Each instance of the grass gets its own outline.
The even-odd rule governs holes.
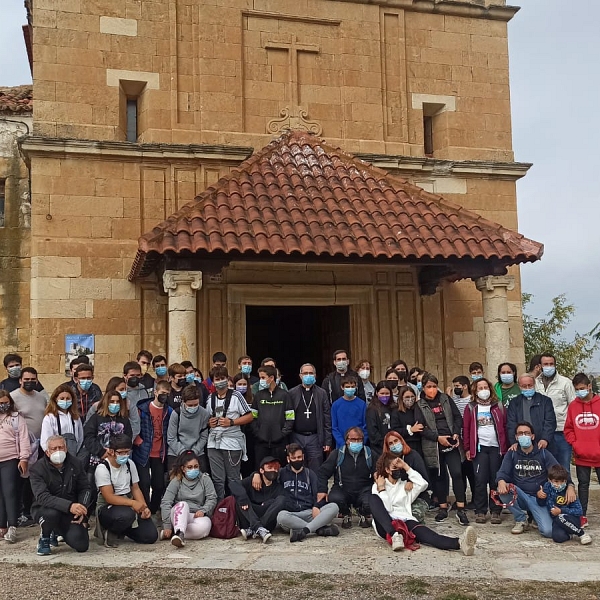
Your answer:
[[[459,592],[453,592],[440,596],[438,596],[437,600],[476,600],[476,596],[472,594],[465,593]]]
[[[422,579],[410,577],[406,579],[403,583],[403,589],[410,594],[419,595],[426,595],[427,591],[430,586],[431,585]]]
[[[124,575],[121,573],[111,571],[103,574],[103,577],[106,582],[118,581],[124,578]]]

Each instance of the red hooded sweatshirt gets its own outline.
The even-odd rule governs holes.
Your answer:
[[[597,395],[587,402],[577,398],[569,404],[564,429],[564,435],[567,442],[573,447],[574,461],[578,466],[600,467],[600,396]]]

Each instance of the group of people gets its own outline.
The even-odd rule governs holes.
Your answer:
[[[353,371],[346,349],[333,353],[333,369],[318,386],[315,366],[307,362],[299,368],[299,384],[288,390],[272,358],[265,358],[255,372],[251,356],[241,356],[231,377],[224,352],[215,352],[208,378],[189,361],[167,365],[166,357],[143,350],[102,390],[94,380],[94,369],[85,355],[71,361],[71,378],[48,394],[40,383],[35,368],[22,366],[21,356],[10,354],[3,360],[9,376],[0,383],[0,537],[10,543],[17,540],[17,526],[41,525],[36,553],[47,556],[62,540],[78,552],[88,550],[90,519],[95,518],[94,534],[106,547],[115,547],[123,537],[148,545],[162,538],[181,548],[187,540],[216,535],[215,517],[230,514],[243,538],[268,541],[277,527],[289,532],[290,542],[299,542],[311,535],[337,536],[340,532],[334,520],[340,517],[342,530],[353,527],[352,509],[358,514],[358,527],[371,528],[396,551],[427,545],[473,555],[477,536],[466,511],[473,508],[476,524],[501,523],[503,508],[514,515],[513,534],[521,534],[534,524],[544,536],[561,543],[575,537],[584,545],[592,541],[586,530],[591,468],[600,476],[600,397],[593,394],[591,380],[581,372],[571,381],[558,373],[551,353],[533,357],[528,372],[519,376],[513,363],[499,364],[494,383],[485,376],[481,363],[471,363],[468,375],[458,375],[444,391],[435,375],[397,359],[385,372],[384,380],[372,382],[370,360],[360,360]],[[425,525],[427,511],[435,510],[435,523],[448,520],[450,480],[455,497],[456,519],[466,528],[461,538],[443,536]],[[579,500],[570,473],[572,455],[576,466]],[[467,505],[467,483],[473,496]]]

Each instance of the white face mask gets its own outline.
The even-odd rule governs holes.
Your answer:
[[[490,397],[491,393],[489,389],[482,389],[477,392],[477,394],[478,398],[484,401],[488,400]]]
[[[364,380],[368,380],[370,376],[370,370],[366,369],[362,369],[358,371],[359,377]]]
[[[54,452],[50,454],[50,460],[53,464],[58,465],[64,463],[64,462],[66,458],[66,452],[61,450]]]

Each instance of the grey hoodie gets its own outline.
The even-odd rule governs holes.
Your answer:
[[[191,450],[199,456],[204,454],[208,438],[208,423],[210,416],[209,412],[200,405],[197,412],[193,414],[188,413],[183,403],[180,412],[173,411],[170,418],[167,434],[168,451],[168,455],[173,456],[179,456],[183,451]]]
[[[171,480],[163,496],[161,503],[161,514],[163,522],[163,526],[166,530],[171,528],[171,519],[170,514],[171,510],[176,503],[186,501],[191,512],[203,511],[206,516],[210,516],[217,504],[217,495],[213,484],[208,474],[202,472],[198,479],[191,481],[184,477],[180,480],[176,478]]]

